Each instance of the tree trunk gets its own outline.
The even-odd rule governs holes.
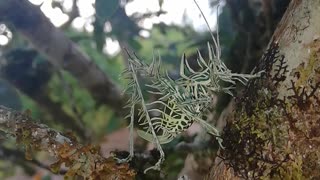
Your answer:
[[[207,179],[234,179],[238,178],[255,179],[261,178],[270,179],[320,179],[320,98],[320,0],[305,1],[301,0],[292,0],[286,12],[276,30],[265,54],[254,72],[262,71],[266,72],[261,78],[251,81],[247,86],[240,98],[235,99],[235,105],[233,114],[229,116],[223,135],[225,149],[220,152],[221,158],[216,158],[216,163]]]
[[[47,58],[52,64],[62,68],[71,73],[79,82],[79,83],[91,93],[96,102],[109,105],[118,114],[123,114],[123,106],[125,101],[122,96],[118,88],[93,61],[89,59],[87,55],[80,51],[78,46],[65,36],[63,32],[56,28],[44,15],[40,10],[40,8],[32,4],[26,0],[0,0],[0,20],[2,20],[10,26],[11,25],[29,41],[33,44],[33,46]]]

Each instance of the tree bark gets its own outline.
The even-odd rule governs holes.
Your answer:
[[[25,146],[27,158],[32,159],[31,150],[39,150],[48,152],[57,159],[57,162],[51,165],[50,167],[52,171],[59,172],[60,168],[63,163],[69,168],[66,174],[66,178],[74,179],[75,177],[79,176],[85,179],[133,179],[135,173],[131,170],[129,168],[127,164],[117,165],[115,161],[111,158],[105,158],[101,156],[98,149],[90,145],[84,146],[78,143],[75,138],[71,136],[69,137],[50,128],[43,124],[37,124],[26,114],[17,112],[0,105],[0,130],[8,135],[15,137],[18,144]]]
[[[123,114],[123,106],[125,101],[118,88],[93,61],[89,59],[87,55],[80,51],[79,47],[64,35],[64,33],[55,27],[53,25],[40,10],[40,8],[32,4],[26,0],[0,0],[0,20],[12,26],[20,33],[40,52],[54,65],[62,68],[69,72],[78,80],[80,84],[90,92],[97,103],[109,105],[118,114]]]
[[[292,0],[286,12],[273,35],[268,48],[255,71],[265,71],[264,75],[260,78],[250,82],[240,98],[236,98],[235,109],[228,119],[223,136],[225,149],[220,151],[220,157],[216,159],[216,163],[207,179],[234,179],[238,178],[253,179],[320,179],[320,173],[320,88],[320,0],[305,1],[301,0]]]

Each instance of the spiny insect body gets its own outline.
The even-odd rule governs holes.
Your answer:
[[[183,55],[180,66],[180,77],[175,80],[169,77],[167,72],[162,74],[161,69],[161,57],[153,58],[152,64],[146,64],[137,57],[133,57],[129,55],[128,66],[122,75],[129,81],[126,92],[131,95],[127,107],[131,108],[130,114],[127,116],[131,118],[130,125],[130,154],[128,158],[119,160],[121,162],[130,160],[133,156],[133,134],[135,117],[138,117],[138,122],[142,128],[137,130],[137,134],[148,141],[153,142],[160,153],[160,158],[155,165],[145,170],[145,172],[151,169],[160,170],[160,166],[164,160],[164,154],[161,145],[171,142],[177,135],[186,130],[195,122],[199,123],[208,133],[214,135],[222,148],[221,141],[218,130],[203,119],[208,107],[212,106],[215,93],[222,92],[232,95],[231,90],[237,82],[244,84],[251,78],[259,77],[260,74],[250,75],[252,74],[242,74],[232,73],[221,60],[221,52],[218,35],[217,39],[211,34],[215,47],[214,49],[208,42],[209,59],[206,61],[198,51],[197,63],[201,70],[193,70]],[[142,87],[146,88],[148,93],[152,94],[158,97],[154,102],[147,102],[142,92]],[[232,86],[225,87],[221,86],[221,82],[228,82]],[[149,79],[150,83],[143,85],[141,79]],[[197,3],[195,2],[202,14],[203,14]],[[138,112],[134,111],[138,108]]]

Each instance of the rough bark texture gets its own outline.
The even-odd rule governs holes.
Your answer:
[[[112,108],[119,114],[123,114],[123,106],[124,100],[118,88],[93,61],[90,60],[87,55],[80,51],[78,46],[70,40],[46,18],[40,10],[40,8],[32,4],[26,0],[0,0],[0,19],[9,25],[13,26],[16,30],[24,36],[28,41],[32,43],[34,47],[46,57],[52,64],[62,68],[71,73],[79,82],[82,86],[89,90],[89,91],[97,102],[109,105]]]
[[[60,168],[63,163],[69,168],[66,174],[66,178],[74,178],[77,176],[83,177],[85,179],[133,179],[135,173],[131,170],[130,170],[127,164],[117,165],[115,161],[111,158],[106,159],[99,154],[99,149],[89,145],[88,146],[84,146],[78,143],[75,138],[71,136],[69,137],[54,130],[46,126],[46,125],[34,123],[32,119],[26,114],[17,112],[0,105],[0,131],[1,131],[16,138],[17,144],[24,145],[26,150],[26,158],[32,159],[31,151],[35,150],[39,150],[48,152],[58,160],[50,167],[53,172],[59,172]]]
[[[229,118],[223,134],[225,149],[220,154],[223,161],[218,160],[207,179],[234,179],[238,177],[249,179],[320,179],[320,173],[320,102],[320,0],[307,1],[297,0],[292,0],[271,41],[268,49],[261,60],[255,71],[265,71],[264,75],[259,79],[254,80],[249,83],[241,98],[237,98],[233,114]]]

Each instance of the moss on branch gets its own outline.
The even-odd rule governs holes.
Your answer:
[[[86,145],[86,146],[79,144],[75,138],[71,135],[65,135],[50,128],[45,125],[36,123],[29,117],[27,113],[20,113],[0,105],[0,130],[11,136],[16,138],[17,144],[25,146],[27,159],[32,159],[32,151],[46,151],[58,160],[50,166],[53,172],[59,172],[61,165],[63,164],[69,169],[65,175],[65,178],[80,177],[87,179],[133,179],[135,175],[135,172],[129,168],[128,164],[123,164],[119,165],[114,161],[112,157],[106,158],[102,157],[99,152],[99,148],[91,145]]]

